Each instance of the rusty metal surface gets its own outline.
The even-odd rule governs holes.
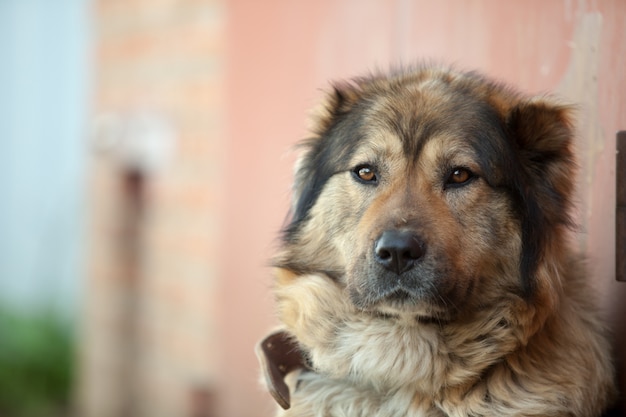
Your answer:
[[[617,133],[616,144],[617,150],[616,173],[616,279],[619,281],[626,281],[626,131],[621,131]]]

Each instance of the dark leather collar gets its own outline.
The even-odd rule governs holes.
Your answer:
[[[286,409],[290,408],[290,392],[285,380],[286,375],[291,372],[298,369],[311,369],[306,359],[306,355],[301,349],[295,339],[290,334],[283,330],[278,330],[270,334],[257,344],[255,351],[261,367],[269,392],[282,408]]]

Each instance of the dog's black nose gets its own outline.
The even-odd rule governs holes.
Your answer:
[[[390,271],[394,272],[399,275],[411,269],[424,253],[423,245],[421,239],[413,233],[408,231],[389,230],[382,233],[382,234],[376,242],[374,248],[376,261]]]

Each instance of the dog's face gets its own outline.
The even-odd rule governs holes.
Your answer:
[[[410,314],[424,321],[444,322],[508,293],[532,298],[537,288],[536,268],[551,240],[550,231],[567,222],[567,206],[571,191],[572,162],[569,146],[571,136],[565,108],[539,101],[526,101],[502,87],[473,75],[427,69],[393,77],[373,77],[337,87],[328,97],[322,115],[317,119],[316,134],[298,164],[292,220],[285,230],[284,250],[276,263],[297,273],[324,272],[344,288],[355,308],[389,315]]]

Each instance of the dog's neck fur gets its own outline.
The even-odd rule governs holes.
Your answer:
[[[277,270],[277,298],[280,317],[288,332],[310,359],[312,370],[303,375],[294,396],[320,400],[308,391],[319,386],[323,391],[319,393],[329,400],[331,387],[340,385],[384,401],[391,396],[412,394],[425,409],[445,410],[450,415],[470,415],[481,410],[492,410],[494,401],[506,404],[511,395],[528,397],[529,409],[545,410],[546,404],[564,402],[563,408],[588,406],[554,399],[573,389],[598,389],[592,387],[609,383],[610,364],[582,381],[552,381],[548,376],[551,372],[521,359],[546,354],[554,356],[554,366],[571,366],[571,360],[582,362],[584,358],[569,358],[560,353],[562,343],[584,343],[598,339],[595,335],[567,334],[572,329],[557,315],[538,315],[532,304],[517,296],[499,300],[496,305],[490,304],[468,316],[443,324],[421,323],[408,315],[394,317],[375,315],[356,310],[349,302],[337,304],[336,300],[347,300],[337,283],[322,275],[298,276],[286,270]],[[516,384],[516,375],[534,374],[541,383],[531,390]],[[554,302],[553,307],[567,315],[582,307],[566,297],[563,303]],[[508,381],[509,392],[500,392],[486,382],[495,379]],[[514,415],[515,409],[502,405],[502,415]],[[550,351],[534,352],[534,344]],[[602,346],[589,346],[590,351],[602,351]],[[419,412],[414,415],[440,415]],[[323,300],[335,300],[329,304]],[[466,414],[458,414],[460,408]],[[589,410],[589,416],[596,412]]]
[[[390,316],[373,314],[356,310],[346,301],[343,305],[324,303],[325,299],[346,299],[340,287],[324,276],[310,275],[293,278],[300,280],[299,285],[280,287],[278,291],[279,307],[283,321],[304,351],[308,352],[315,372],[333,379],[345,379],[357,384],[365,384],[379,391],[392,390],[402,386],[411,385],[425,394],[434,395],[444,387],[454,386],[478,379],[488,367],[502,358],[503,354],[513,351],[526,342],[527,335],[515,328],[519,313],[514,314],[513,310],[526,303],[521,299],[501,300],[501,316],[493,318],[493,305],[469,320],[460,319],[451,323],[440,324],[436,322],[424,324],[410,314]],[[446,368],[437,369],[437,364],[447,364]],[[382,358],[380,352],[386,352]]]

